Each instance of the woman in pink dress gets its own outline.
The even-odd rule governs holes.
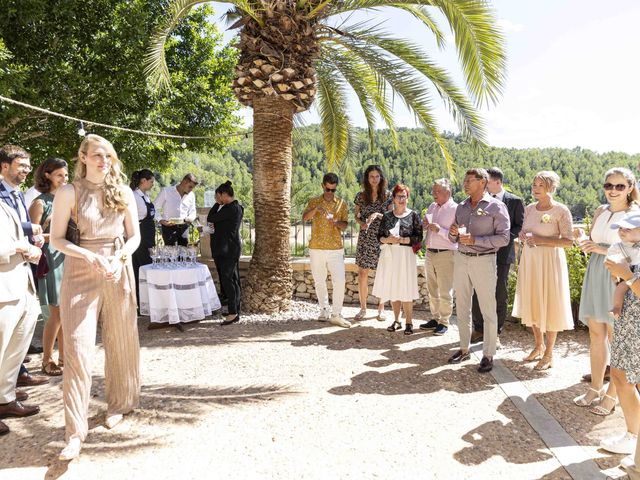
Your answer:
[[[522,253],[519,265],[513,316],[521,318],[524,325],[532,327],[535,341],[534,349],[523,361],[538,361],[534,368],[538,370],[545,370],[553,367],[553,351],[558,331],[573,329],[573,320],[571,308],[568,269],[564,248],[572,246],[573,240],[571,213],[566,206],[553,200],[553,195],[560,182],[558,175],[551,171],[541,171],[533,178],[532,193],[536,202],[526,207],[523,227],[520,234]]]

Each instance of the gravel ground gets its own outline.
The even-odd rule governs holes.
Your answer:
[[[69,463],[57,461],[57,454],[64,444],[60,378],[52,379],[48,386],[29,388],[30,400],[41,405],[41,414],[30,418],[6,420],[13,432],[1,440],[0,479],[110,479],[114,478],[193,479],[227,478],[242,479],[410,478],[433,479],[565,479],[569,476],[490,375],[476,373],[476,360],[451,367],[445,360],[458,346],[455,326],[442,338],[422,332],[409,336],[384,330],[388,323],[366,318],[348,330],[315,321],[318,311],[316,305],[295,301],[292,313],[275,316],[244,315],[241,323],[222,328],[218,317],[178,329],[147,330],[148,318],[139,319],[143,383],[141,407],[111,432],[102,426],[105,410],[102,347],[97,346],[90,416],[90,434],[79,459]],[[508,324],[498,356],[602,468],[614,467],[621,458],[596,449],[600,439],[625,427],[619,410],[607,418],[594,416],[570,401],[587,387],[578,380],[588,367],[586,330],[559,334],[555,367],[547,372],[537,372],[519,360],[530,350],[531,335],[516,324]],[[344,316],[353,317],[358,308],[347,307]],[[416,325],[426,319],[426,312],[417,312]],[[36,354],[30,366],[34,372],[41,359]]]

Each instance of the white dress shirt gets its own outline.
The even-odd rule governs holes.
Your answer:
[[[176,186],[170,186],[162,189],[158,196],[153,202],[156,209],[156,219],[167,220],[174,218],[179,218],[191,222],[195,220],[197,215],[195,194],[191,192],[183,196],[179,193]]]
[[[134,192],[134,197],[136,201],[137,210],[138,216],[139,221],[143,220],[147,214],[147,208],[146,203],[150,203],[151,201],[148,195],[138,188]]]
[[[503,200],[505,192],[505,191],[502,187],[501,189],[497,194],[491,195],[495,198],[503,202],[504,202]]]

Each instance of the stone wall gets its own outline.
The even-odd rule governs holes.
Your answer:
[[[293,298],[317,300],[310,266],[309,258],[296,258],[291,260],[293,271]],[[358,292],[358,279],[357,268],[353,258],[345,258],[345,265],[346,275],[345,298],[345,304],[359,305]],[[423,260],[417,259],[417,271],[420,294],[421,298],[414,303],[414,308],[421,309],[426,309],[428,305],[426,286],[426,280],[424,276]],[[240,273],[241,281],[244,281],[249,268],[250,256],[243,256],[240,260]],[[368,304],[375,307],[379,301],[371,295],[375,275],[375,271],[369,271],[369,289]],[[217,287],[219,287],[218,277],[214,262],[209,258],[202,258],[200,262],[208,264]],[[332,287],[329,275],[327,283],[331,296]]]

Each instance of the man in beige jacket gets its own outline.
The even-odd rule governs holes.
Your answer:
[[[14,211],[0,200],[0,419],[11,417],[23,417],[33,415],[39,412],[38,406],[24,404],[16,398],[15,387],[21,363],[25,357],[33,334],[40,309],[31,270],[27,262],[37,263],[41,253],[40,249],[30,244],[24,233],[19,219]],[[0,436],[9,433],[9,427],[0,420]]]

